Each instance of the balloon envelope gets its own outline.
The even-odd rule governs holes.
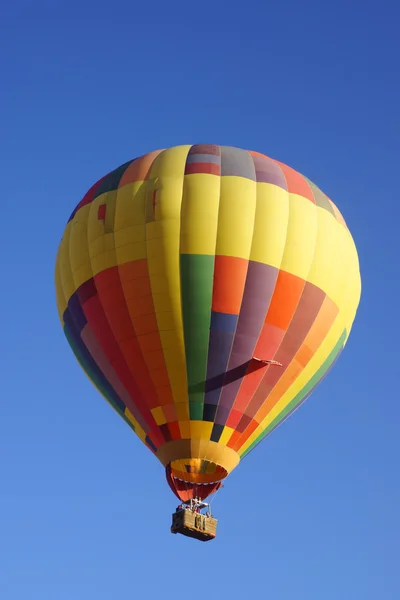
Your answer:
[[[58,309],[64,332],[79,362],[96,387],[165,467],[168,483],[180,499],[206,498],[249,452],[301,404],[330,369],[346,344],[359,302],[361,287],[357,250],[340,211],[318,187],[290,167],[258,153],[225,146],[197,145],[175,147],[150,153],[122,165],[94,184],[71,214],[58,251],[55,276]]]

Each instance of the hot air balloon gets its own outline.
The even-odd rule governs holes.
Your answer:
[[[127,162],[95,183],[72,212],[59,247],[55,272],[57,304],[63,330],[78,361],[97,389],[165,467],[167,482],[176,496],[196,513],[243,458],[303,403],[337,360],[347,341],[359,303],[361,287],[357,249],[339,209],[314,183],[291,168],[260,153],[232,147],[202,144],[179,146],[153,152]],[[193,517],[188,511],[174,530],[199,531],[204,524],[182,522]]]

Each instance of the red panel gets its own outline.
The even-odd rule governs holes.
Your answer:
[[[101,204],[103,205],[99,205],[98,210],[98,220],[100,220],[104,221],[106,216],[106,208],[107,208],[106,204]]]
[[[135,333],[132,326],[130,316],[128,312],[125,299],[120,281],[118,268],[112,268],[101,272],[94,278],[102,306],[113,333],[115,340],[118,341],[134,337]]]
[[[172,423],[178,420],[176,409],[174,404],[168,404],[164,406],[163,407],[163,412],[166,419],[168,423]]]
[[[184,482],[172,476],[169,464],[166,468],[166,475],[167,481],[172,491],[181,501],[186,502],[196,497],[205,500],[210,495],[216,491],[221,487],[222,483],[218,482],[211,484],[199,484]]]
[[[267,323],[265,323],[262,330],[254,352],[254,356],[263,360],[272,360],[285,335],[286,330],[274,326]],[[257,378],[253,376],[253,381],[257,381]],[[261,370],[261,374],[263,374]]]
[[[172,440],[179,440],[181,439],[181,435],[179,425],[177,422],[172,422],[167,424],[170,432],[171,434]]]
[[[164,441],[160,435],[156,424],[149,410],[149,400],[154,402],[155,392],[131,325],[126,310],[120,310],[121,304],[114,305],[114,300],[121,302],[121,288],[115,278],[118,273],[116,268],[104,272],[95,277],[98,295],[90,297],[83,305],[83,310],[92,330],[109,361],[115,370],[121,382],[129,394],[132,401],[126,406],[134,414],[138,410],[153,433],[152,437],[156,443],[160,444]],[[140,382],[136,381],[122,353],[115,335],[117,331],[124,331],[124,335],[130,333],[132,337],[123,342],[131,349],[131,359],[133,347],[133,372],[140,375]],[[110,293],[110,289],[114,290],[114,295]]]
[[[239,422],[242,416],[242,413],[238,407],[237,408],[236,406],[237,410],[231,410],[229,417],[226,423],[226,426],[235,429]]]
[[[142,353],[143,344],[139,344],[127,307],[120,279],[120,274],[117,267],[103,271],[96,276],[95,280],[101,302],[115,339],[119,344],[124,361],[127,366],[144,402],[141,410],[158,407],[158,400],[156,390],[152,380],[145,360]],[[154,334],[157,349],[160,344],[158,331]],[[141,340],[147,337],[143,336]]]

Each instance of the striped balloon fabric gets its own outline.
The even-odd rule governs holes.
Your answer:
[[[59,314],[66,337],[78,361],[100,392],[165,466],[169,485],[181,500],[210,495],[246,454],[300,406],[330,369],[346,344],[360,299],[361,285],[357,253],[353,240],[340,211],[318,187],[290,167],[256,152],[215,145],[177,146],[150,153],[124,164],[94,184],[72,213],[61,241],[56,262],[56,289]]]

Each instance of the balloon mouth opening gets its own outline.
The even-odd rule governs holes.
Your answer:
[[[191,459],[182,459],[173,461],[168,465],[170,470],[171,477],[175,480],[181,481],[186,484],[209,485],[214,485],[227,477],[228,473],[224,467],[206,459]]]
[[[203,500],[216,491],[221,487],[223,479],[228,475],[228,471],[220,465],[204,459],[191,459],[173,460],[166,468],[166,472],[167,480],[174,494],[181,500],[185,502],[197,497]]]

